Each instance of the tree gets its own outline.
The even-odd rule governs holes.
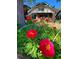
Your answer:
[[[25,25],[25,21],[24,14],[23,5],[23,1],[27,1],[25,0],[17,0],[17,17],[18,21],[17,19],[19,26],[20,27],[21,27]],[[32,2],[36,0],[27,0],[32,3]]]
[[[17,20],[20,27],[24,26],[25,24],[24,14],[23,7],[23,0],[17,0]]]

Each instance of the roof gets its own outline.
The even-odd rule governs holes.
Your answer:
[[[30,9],[32,8],[26,5],[23,5],[24,9],[26,7]]]
[[[38,3],[33,7],[29,10],[28,9],[28,13],[29,13],[34,9],[38,7],[40,5],[48,6],[49,8],[53,10],[57,13],[59,11],[60,10],[53,7],[46,2],[40,2],[42,3]]]

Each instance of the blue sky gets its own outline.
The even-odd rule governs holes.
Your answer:
[[[60,8],[61,6],[61,2],[56,2],[56,0],[35,0],[37,1],[30,3],[32,2],[28,2],[28,0],[25,0],[24,3],[24,4],[29,6],[32,7],[36,5],[37,3],[46,2],[50,5],[53,6],[55,6],[55,8]]]

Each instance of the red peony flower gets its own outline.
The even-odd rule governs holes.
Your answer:
[[[26,16],[26,20],[31,20],[33,18],[30,16]]]
[[[28,31],[27,31],[26,35],[28,38],[32,38],[32,39],[36,37],[37,35],[37,31],[32,29]]]
[[[42,54],[47,57],[53,57],[55,54],[54,44],[48,39],[44,39],[40,41],[40,45],[39,48],[41,52],[42,50]]]
[[[46,19],[44,20],[48,22],[50,20],[48,18],[44,18]]]

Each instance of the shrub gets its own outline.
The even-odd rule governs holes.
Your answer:
[[[61,35],[60,30],[59,30],[55,28],[51,29],[53,28],[49,27],[46,23],[44,25],[40,25],[40,23],[31,23],[33,24],[29,24],[20,29],[18,29],[17,36],[17,46],[18,52],[19,52],[26,55],[33,57],[31,58],[42,59],[53,59],[51,58],[56,59],[61,59]],[[45,44],[48,44],[44,42],[43,44],[45,45],[42,45],[39,43],[44,40],[47,39],[47,41],[49,44],[49,46]],[[40,48],[40,45],[43,47],[41,48],[46,50],[42,50]],[[49,53],[52,52],[52,54]],[[48,50],[50,51],[47,51]]]

